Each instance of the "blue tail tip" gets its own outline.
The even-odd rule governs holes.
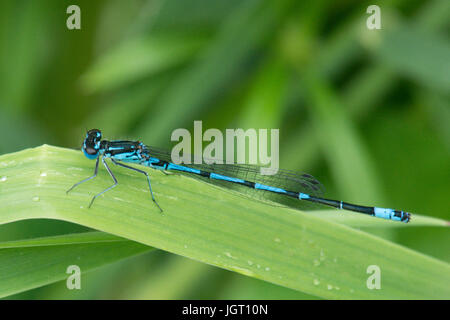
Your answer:
[[[394,210],[394,216],[396,217],[402,222],[408,223],[411,219],[411,214],[405,211]]]

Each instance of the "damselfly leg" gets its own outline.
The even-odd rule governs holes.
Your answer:
[[[100,157],[97,157],[96,162],[94,173],[92,176],[85,179],[75,184],[69,189],[66,191],[66,195],[67,194],[72,190],[79,185],[92,179],[96,177],[98,172],[99,158]]]
[[[125,168],[130,169],[143,174],[145,175],[147,179],[150,192],[152,199],[161,212],[163,212],[162,208],[160,207],[155,198],[153,194],[150,179],[148,173],[142,170],[135,168],[126,165],[116,161],[112,158],[111,157],[112,162],[117,165]]]
[[[114,182],[114,184],[104,190],[93,197],[88,207],[90,208],[97,197],[108,191],[113,188],[118,184],[118,182],[116,178],[107,164],[104,157],[102,157],[102,162],[105,167],[110,175]]]

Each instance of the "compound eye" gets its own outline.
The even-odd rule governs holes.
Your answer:
[[[101,131],[97,129],[92,129],[88,131],[87,136],[92,138],[94,140],[99,140],[97,141],[101,140],[102,136]]]

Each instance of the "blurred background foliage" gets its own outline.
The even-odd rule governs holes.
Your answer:
[[[1,0],[0,6],[0,155],[45,143],[78,149],[87,128],[101,128],[107,138],[141,139],[150,145],[171,148],[170,134],[175,128],[186,128],[192,132],[194,120],[203,120],[203,130],[209,128],[280,128],[280,167],[312,173],[327,186],[327,196],[352,202],[399,208],[422,214],[449,219],[450,169],[450,51],[449,32],[450,2],[446,0],[332,1],[258,0],[173,0],[19,1]],[[15,298],[147,298],[166,299],[183,298],[306,299],[314,297],[159,251],[155,251],[90,272],[82,278],[82,291],[68,291],[63,282],[19,294]],[[445,261],[450,261],[449,234],[444,228],[413,227],[388,230],[365,230]],[[0,240],[8,240],[85,231],[84,227],[57,221],[33,220],[0,226]],[[381,6],[382,30],[368,30],[366,8],[373,3]],[[81,30],[68,30],[66,7],[75,3],[81,7]]]

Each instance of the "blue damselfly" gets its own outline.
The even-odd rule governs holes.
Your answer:
[[[190,175],[214,184],[224,186],[247,193],[251,191],[263,197],[290,207],[303,208],[303,203],[315,203],[340,209],[344,209],[394,221],[409,222],[411,217],[408,212],[385,208],[357,205],[341,201],[326,199],[321,196],[321,184],[312,176],[308,174],[298,174],[285,170],[279,170],[273,175],[261,175],[258,166],[231,164],[174,164],[169,152],[144,145],[142,142],[136,141],[114,140],[115,141],[102,140],[102,132],[96,128],[88,131],[82,146],[82,151],[87,158],[96,160],[95,170],[93,175],[73,185],[66,193],[81,184],[97,176],[100,159],[114,182],[111,186],[94,196],[89,204],[89,208],[96,198],[116,186],[119,183],[105,160],[109,158],[114,164],[144,174],[147,179],[150,192],[152,199],[158,208],[162,211],[153,194],[149,176],[146,171],[124,164],[129,163],[137,164],[164,171],[174,171]]]

